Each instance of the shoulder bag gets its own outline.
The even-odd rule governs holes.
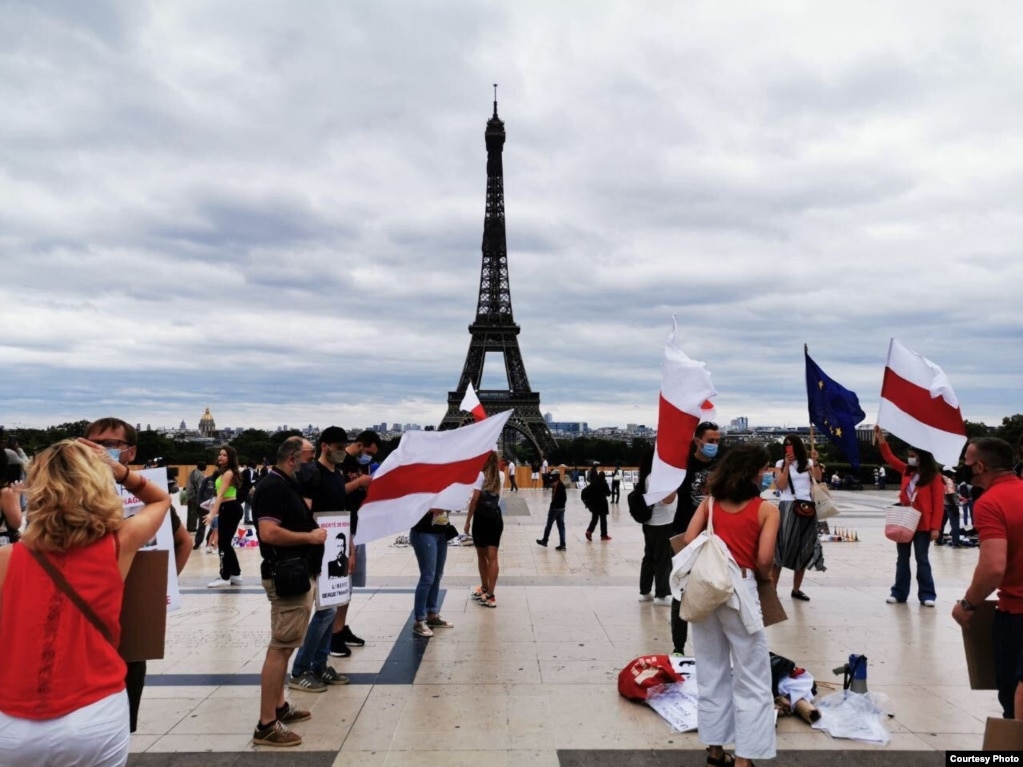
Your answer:
[[[474,513],[479,519],[486,520],[492,520],[500,517],[500,495],[486,490],[482,490],[476,504]]]
[[[910,506],[898,506],[885,509],[885,537],[897,543],[908,543],[912,541],[916,533],[921,517],[921,513]]]
[[[272,580],[276,594],[280,597],[291,597],[300,596],[308,592],[311,587],[309,566],[307,557],[303,555],[290,557],[275,561],[272,565]]]
[[[818,520],[822,521],[839,515],[840,511],[830,492],[822,482],[818,482],[811,473],[812,489],[812,495]]]
[[[707,538],[697,554],[683,592],[679,615],[683,620],[696,623],[703,621],[720,606],[726,603],[735,591],[724,542],[713,532],[713,498],[708,496],[708,507]]]

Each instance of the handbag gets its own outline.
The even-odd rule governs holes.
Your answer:
[[[796,514],[803,517],[812,517],[816,514],[815,502],[799,499],[792,500],[792,511]]]
[[[827,487],[822,483],[814,480],[812,487],[812,495],[816,509],[818,521],[822,521],[839,515],[840,511],[831,494]]]
[[[885,537],[897,543],[910,543],[917,531],[922,514],[914,508],[906,506],[888,507],[885,512]]]
[[[295,597],[309,592],[311,587],[308,561],[305,556],[298,556],[276,561],[272,566],[272,580],[277,597]]]
[[[696,623],[703,621],[720,606],[729,600],[734,592],[733,580],[730,570],[726,544],[713,531],[713,498],[708,495],[708,510],[707,537],[697,555],[684,588],[679,614],[683,620]]]

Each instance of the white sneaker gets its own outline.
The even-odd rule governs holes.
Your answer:
[[[653,600],[653,604],[657,606],[670,606],[672,603],[672,599],[669,595],[664,597],[655,597]]]
[[[230,585],[242,585],[243,581],[242,576],[238,575],[239,576],[231,576],[229,580]]]
[[[431,628],[427,625],[426,621],[415,621],[412,629],[414,634],[426,637],[432,637],[434,633]]]
[[[926,607],[931,607],[931,608],[935,607],[935,600],[931,599],[927,600],[923,600],[922,605]]]
[[[894,596],[890,596],[886,598],[886,603],[890,604],[894,604],[898,603],[898,601]]]
[[[648,602],[653,600],[653,596],[649,593],[641,593],[639,596],[639,602]]]
[[[218,578],[208,583],[207,588],[215,588],[227,586],[231,585],[231,581]]]

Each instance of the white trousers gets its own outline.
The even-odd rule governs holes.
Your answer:
[[[694,644],[699,697],[698,714],[698,737],[706,745],[722,745],[735,743],[735,756],[751,759],[770,759],[776,757],[776,743],[769,652],[764,631],[748,633],[737,610],[722,605],[704,621],[691,624]],[[756,580],[751,576],[742,582],[758,602]]]
[[[13,717],[0,713],[0,764],[4,767],[39,767],[43,765],[59,765],[63,767],[122,767],[127,763],[130,741],[128,699],[125,691],[121,691],[57,719],[43,720],[32,720]]]

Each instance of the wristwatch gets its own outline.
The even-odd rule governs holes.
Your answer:
[[[962,608],[967,611],[975,611],[977,608],[977,606],[970,603],[966,598],[962,598],[959,603]]]

